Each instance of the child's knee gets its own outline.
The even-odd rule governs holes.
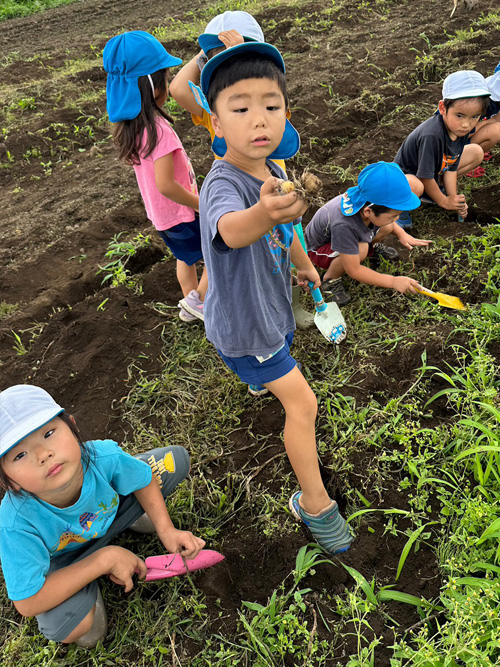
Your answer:
[[[412,191],[416,196],[421,197],[425,191],[422,181],[415,176],[407,173],[406,177]]]
[[[293,405],[285,406],[285,411],[287,415],[291,413],[296,417],[298,417],[308,421],[315,421],[318,410],[317,400],[315,395],[311,388],[307,384],[307,390],[305,387],[303,391],[297,392]]]
[[[66,638],[62,640],[62,643],[67,644],[74,642],[88,633],[89,633],[92,628],[94,620],[95,612],[95,605],[87,615]]]
[[[484,157],[484,153],[483,149],[480,145],[475,143],[472,143],[467,145],[464,149],[464,153],[466,153],[468,159],[475,164],[480,164]]]

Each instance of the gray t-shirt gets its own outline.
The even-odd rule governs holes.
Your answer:
[[[435,179],[445,171],[454,171],[458,169],[459,161],[465,145],[468,143],[469,134],[452,141],[444,124],[442,116],[438,114],[425,121],[410,133],[399,149],[394,159],[405,174],[413,174],[419,178],[430,179]]]
[[[281,348],[285,341],[285,336],[296,328],[291,305],[291,272],[289,248],[293,240],[293,223],[278,225],[270,232],[249,246],[233,249],[225,244],[218,231],[218,223],[221,217],[227,213],[244,210],[256,204],[260,198],[260,189],[263,182],[223,160],[215,161],[202,186],[200,198],[200,221],[203,256],[207,268],[209,287],[205,298],[204,319],[207,339],[219,350],[228,357],[255,356],[268,356]],[[265,163],[276,177],[285,178],[284,172],[270,160]]]
[[[370,243],[380,228],[371,223],[367,226],[363,221],[359,212],[350,216],[346,216],[342,213],[340,205],[343,195],[339,195],[330,201],[317,211],[307,226],[304,234],[308,250],[314,250],[330,242],[331,249],[343,254],[354,255],[359,254],[359,243],[365,242]]]

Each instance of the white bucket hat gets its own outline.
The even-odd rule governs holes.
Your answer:
[[[0,457],[4,456],[8,451],[26,437],[64,411],[45,390],[40,387],[29,385],[15,385],[5,390],[0,393]]]
[[[479,72],[472,70],[456,71],[445,78],[443,83],[442,94],[444,99],[456,99],[474,97],[489,96],[490,92],[485,78]]]

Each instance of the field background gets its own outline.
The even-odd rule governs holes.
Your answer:
[[[86,438],[112,437],[133,453],[162,444],[183,444],[192,456],[192,474],[168,505],[175,523],[204,537],[209,547],[223,551],[227,561],[190,579],[137,585],[128,596],[108,581],[101,583],[111,625],[104,645],[90,651],[45,642],[34,621],[20,619],[1,586],[0,642],[3,666],[52,665],[225,665],[442,666],[498,664],[500,653],[499,481],[500,232],[499,221],[500,150],[495,149],[482,179],[463,179],[459,187],[469,197],[470,215],[462,224],[445,211],[425,205],[413,215],[415,235],[436,241],[429,250],[401,251],[401,261],[379,270],[413,276],[427,286],[461,297],[468,305],[466,312],[445,311],[426,300],[350,283],[353,302],[343,310],[349,329],[348,340],[334,349],[313,330],[296,334],[294,352],[319,399],[318,445],[325,482],[354,527],[358,539],[342,558],[325,559],[285,509],[295,483],[283,451],[281,405],[272,398],[255,400],[219,360],[199,324],[187,325],[178,320],[178,291],[172,259],[146,219],[133,171],[117,162],[106,114],[102,49],[109,38],[123,30],[150,29],[172,54],[188,59],[196,53],[195,40],[209,19],[225,9],[244,9],[254,14],[267,37],[285,56],[293,121],[302,136],[302,149],[290,167],[310,169],[323,179],[327,199],[345,191],[368,162],[392,159],[406,134],[435,111],[444,76],[458,69],[475,68],[488,76],[500,59],[498,2],[479,0],[469,12],[461,0],[451,19],[452,0],[359,0],[202,2],[109,0],[84,0],[0,23],[0,129],[0,388],[25,381],[42,385],[76,418]],[[176,129],[192,159],[200,186],[211,164],[208,133],[193,126],[188,115],[170,101]],[[120,543],[145,556],[162,552],[158,539],[126,535]],[[12,7],[30,10],[37,4],[8,2],[3,15]]]

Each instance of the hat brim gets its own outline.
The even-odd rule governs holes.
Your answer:
[[[207,54],[207,52],[213,49],[222,47],[226,48],[226,45],[219,39],[217,34],[204,33],[199,36],[198,41],[199,45],[203,51]],[[249,37],[243,36],[244,42],[258,42],[258,40]]]
[[[449,94],[444,96],[445,99],[455,99],[470,98],[477,97],[490,96],[491,94],[490,90],[484,87],[479,87],[475,88],[471,88],[461,91],[457,93]]]
[[[344,216],[351,216],[357,213],[367,202],[366,197],[360,190],[359,186],[353,186],[346,191],[347,198],[341,200],[341,210]],[[411,192],[409,196],[400,201],[392,200],[384,200],[376,198],[369,202],[370,204],[385,206],[390,209],[398,211],[409,211],[414,210],[420,206],[421,202],[418,196]]]
[[[267,157],[270,159],[280,159],[284,160],[289,159],[296,155],[300,148],[300,135],[287,118],[285,125],[285,130],[279,146]],[[215,136],[212,143],[212,150],[217,157],[223,158],[227,150],[227,146],[224,138],[220,138]]]
[[[280,52],[273,46],[263,42],[250,41],[235,46],[225,50],[215,56],[208,61],[203,68],[200,79],[200,85],[204,94],[207,95],[212,77],[216,69],[225,61],[242,53],[256,53],[270,57],[283,73],[285,70],[285,65]]]
[[[36,417],[23,421],[14,428],[9,431],[7,437],[2,439],[0,457],[2,457],[21,441],[65,411],[59,406],[55,406],[40,412],[36,414]]]

